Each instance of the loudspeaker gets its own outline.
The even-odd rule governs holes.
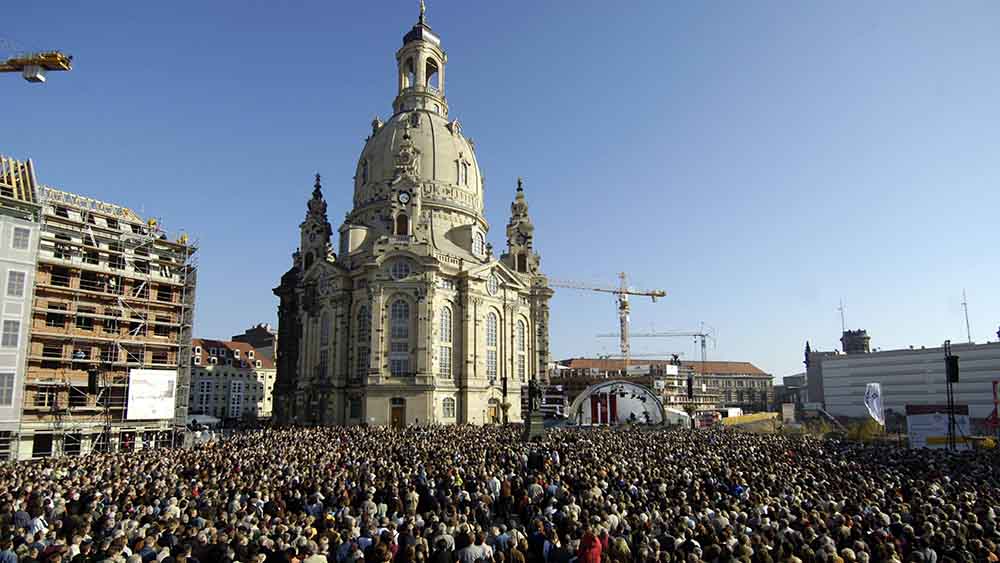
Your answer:
[[[945,358],[945,362],[947,382],[951,383],[955,383],[959,382],[959,356],[955,355],[950,355]]]
[[[88,372],[88,380],[87,393],[96,395],[98,392],[98,380],[99,374],[97,369],[89,369]]]
[[[694,396],[693,391],[693,377],[689,376],[686,381],[687,393],[687,398],[692,400]]]

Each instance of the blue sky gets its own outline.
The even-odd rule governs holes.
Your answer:
[[[474,139],[487,182],[487,210],[493,245],[500,246],[517,175],[523,175],[545,270],[551,277],[612,284],[623,269],[637,286],[666,289],[669,297],[657,303],[634,301],[633,330],[697,328],[702,321],[719,332],[709,359],[746,360],[780,377],[799,370],[805,340],[824,350],[839,346],[838,300],[846,300],[848,326],[868,329],[874,346],[887,349],[965,339],[960,291],[967,289],[974,340],[995,340],[1000,317],[1000,262],[996,257],[1000,135],[999,2],[623,2],[573,1],[480,2],[429,0],[427,18],[448,51],[447,92],[452,113]],[[388,116],[395,91],[394,53],[417,14],[416,0],[350,2],[141,2],[15,3],[5,7],[1,36],[29,49],[58,48],[75,55],[75,69],[39,87],[7,74],[0,83],[0,153],[34,159],[42,182],[158,215],[169,229],[189,231],[201,244],[196,334],[224,338],[258,322],[276,320],[276,301],[269,291],[289,265],[315,172],[321,172],[335,229],[350,203],[353,171],[373,115]],[[556,358],[616,352],[616,341],[593,336],[616,330],[615,303],[608,295],[561,289],[553,300],[552,339]],[[635,352],[679,352],[696,359],[694,342],[676,339],[636,341]]]

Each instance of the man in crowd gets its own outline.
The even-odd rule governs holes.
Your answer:
[[[859,445],[805,437],[761,436],[729,431],[550,430],[542,440],[525,446],[515,427],[424,427],[399,429],[364,427],[252,430],[186,450],[148,449],[141,452],[47,459],[0,466],[0,563],[28,562],[117,563],[567,563],[778,562],[926,562],[999,561],[1000,455],[991,450],[956,454]]]

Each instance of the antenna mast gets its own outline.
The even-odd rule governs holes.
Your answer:
[[[966,327],[967,331],[967,335],[968,343],[970,344],[974,343],[971,337],[971,330],[970,326],[968,310],[968,306],[965,289],[963,289],[962,303],[961,303],[964,310]]]
[[[841,318],[842,329],[842,333],[846,332],[845,311],[846,308],[841,298],[839,306],[837,310],[839,311]]]

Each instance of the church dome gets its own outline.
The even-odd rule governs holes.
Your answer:
[[[462,135],[460,123],[451,121],[432,110],[417,109],[396,113],[385,123],[373,122],[373,135],[368,139],[359,159],[355,180],[354,204],[356,208],[384,199],[389,189],[401,174],[409,173],[409,179],[419,191],[423,205],[452,207],[479,215],[484,214],[482,180],[472,143]]]
[[[447,58],[440,41],[427,24],[422,3],[420,19],[403,38],[403,46],[396,52],[398,92],[393,102],[393,115],[384,123],[377,118],[372,122],[372,131],[358,160],[355,178],[354,203],[355,210],[388,202],[394,190],[404,189],[420,200],[421,206],[455,211],[469,215],[484,224],[483,182],[472,142],[463,135],[459,121],[448,118],[449,110],[445,94],[445,69]]]

